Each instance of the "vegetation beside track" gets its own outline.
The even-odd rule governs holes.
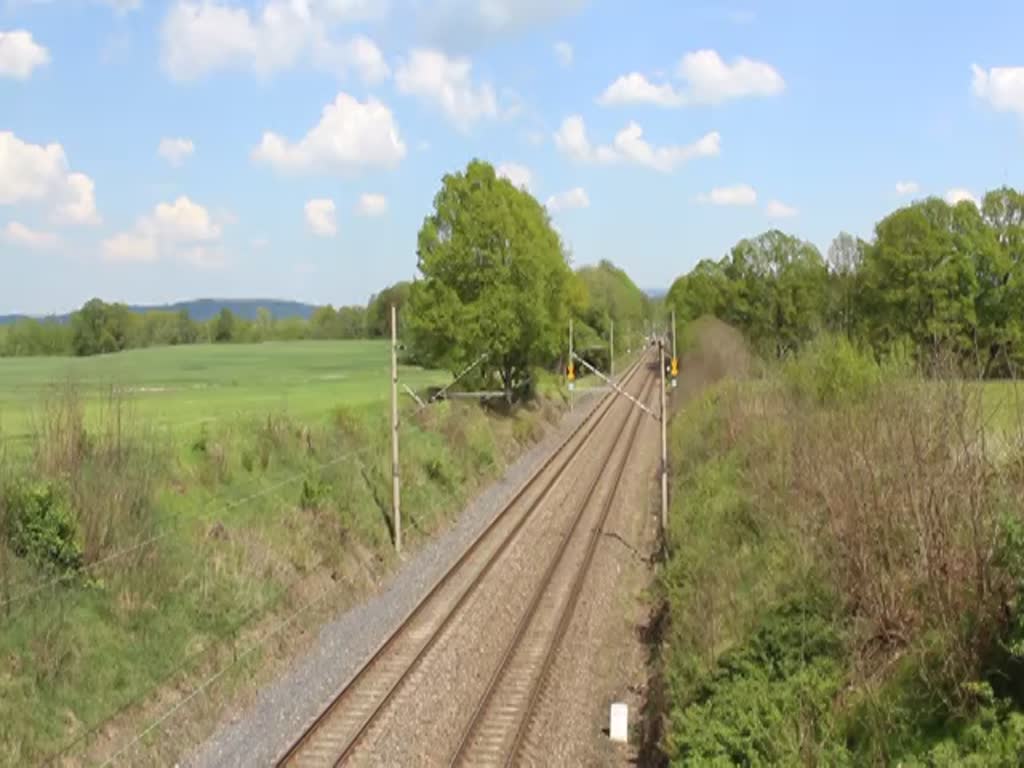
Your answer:
[[[4,444],[0,465],[0,659],[0,764],[31,764],[70,745],[69,754],[105,754],[128,741],[161,710],[220,668],[232,670],[164,727],[177,731],[188,718],[203,720],[198,731],[189,731],[192,745],[217,717],[218,706],[253,679],[276,644],[244,656],[264,628],[325,595],[335,610],[366,594],[395,564],[390,535],[390,465],[388,411],[378,394],[370,401],[370,371],[378,389],[387,392],[386,368],[379,363],[381,346],[359,342],[348,345],[290,345],[285,352],[316,351],[315,361],[288,371],[295,377],[346,369],[344,352],[351,349],[353,377],[322,384],[305,408],[273,410],[259,395],[272,393],[271,374],[255,360],[236,386],[221,379],[231,369],[211,360],[209,392],[238,392],[244,404],[230,414],[214,405],[217,420],[197,422],[169,433],[124,393],[88,398],[90,387],[55,387],[35,411],[27,437]],[[417,414],[411,399],[405,402],[402,432],[403,504],[406,548],[413,549],[452,519],[474,492],[500,474],[512,458],[539,438],[566,405],[545,376],[538,374],[539,399],[504,416],[473,403],[439,403]],[[189,404],[172,397],[167,403],[180,418]],[[138,367],[139,376],[160,377],[156,368]],[[200,347],[160,352],[203,355]],[[245,408],[247,386],[260,406]],[[444,374],[421,372],[418,380],[435,381]],[[122,353],[119,361],[156,352]]]
[[[954,379],[921,378],[906,359],[877,360],[842,339],[819,339],[797,358],[752,377],[728,378],[728,374],[751,369],[751,360],[722,359],[705,326],[682,362],[684,393],[688,369],[701,380],[671,423],[672,500],[669,554],[659,582],[667,613],[661,652],[664,693],[662,748],[674,765],[1017,765],[1024,750],[1024,623],[1019,606],[1024,577],[1024,521],[1018,504],[1024,490],[1022,437],[1008,404],[1011,384],[999,384],[999,391]],[[711,385],[696,360],[715,366],[724,379]]]

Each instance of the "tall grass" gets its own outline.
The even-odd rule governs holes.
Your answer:
[[[240,649],[297,607],[325,595],[324,612],[341,609],[374,588],[395,564],[390,527],[390,465],[388,413],[383,407],[339,405],[329,418],[310,423],[284,411],[193,425],[190,439],[170,441],[139,416],[123,392],[105,389],[100,408],[94,394],[70,383],[48,389],[34,418],[33,438],[0,464],[0,598],[30,596],[9,604],[0,629],[0,657],[8,661],[0,698],[0,763],[27,764],[55,754],[101,762],[165,707],[219,668],[232,665]],[[544,432],[561,408],[540,404],[511,415],[496,415],[469,403],[445,403],[402,415],[402,474],[406,545],[412,550],[447,524],[471,496]],[[176,742],[166,732],[193,744],[211,729],[221,707],[263,675],[271,659],[295,647],[275,644],[241,664],[145,742],[133,759],[174,762]],[[32,506],[44,523],[30,528],[69,539],[81,557],[68,567],[14,551],[10,517],[25,518],[27,491],[53,503]],[[45,535],[39,552],[52,552]]]

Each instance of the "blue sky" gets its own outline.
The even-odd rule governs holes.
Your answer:
[[[0,313],[65,311],[93,296],[132,302],[162,302],[202,296],[267,296],[340,304],[363,303],[376,288],[415,275],[415,237],[443,175],[477,156],[493,162],[547,204],[578,265],[611,258],[646,288],[663,288],[703,257],[719,258],[737,240],[775,226],[810,240],[823,249],[841,229],[866,237],[884,213],[921,196],[975,196],[1004,183],[1021,187],[1024,176],[1024,7],[1018,2],[658,2],[603,0],[171,0],[0,0]]]

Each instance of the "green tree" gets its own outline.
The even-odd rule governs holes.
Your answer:
[[[328,339],[339,338],[339,334],[337,326],[338,322],[338,315],[332,305],[328,305],[315,308],[309,322],[312,337],[316,339]]]
[[[812,338],[822,326],[826,300],[827,271],[821,255],[813,245],[773,229],[754,238],[740,241],[732,250],[723,267],[724,274],[730,284],[730,295],[724,311],[725,319],[740,327],[754,343],[780,356],[795,349]]]
[[[877,224],[875,243],[865,251],[859,309],[873,344],[882,349],[904,338],[920,349],[952,344],[960,352],[971,348],[976,320],[975,302],[978,286],[972,240],[977,233],[977,211],[971,202],[963,202],[955,208],[935,197],[896,211]]]
[[[616,346],[622,349],[637,343],[651,318],[651,302],[644,292],[640,290],[625,272],[607,260],[603,260],[595,266],[585,266],[576,271],[576,275],[585,292],[584,305],[577,311],[584,323],[595,332],[593,343],[601,353],[591,360],[603,366],[607,365],[606,354],[611,322],[615,322]],[[585,335],[579,335],[579,350],[585,350]]]
[[[673,283],[666,297],[666,302],[670,310],[675,309],[677,323],[682,324],[696,319],[704,315],[710,315],[722,318],[726,314],[730,289],[722,264],[711,260],[701,260],[690,273],[679,278]]]
[[[852,331],[856,317],[855,312],[859,282],[859,272],[868,243],[845,232],[841,232],[832,242],[828,250],[827,261],[829,274],[827,323],[832,329],[849,335]]]
[[[418,263],[422,278],[412,285],[406,322],[419,361],[456,371],[485,353],[489,356],[481,372],[483,380],[496,375],[509,400],[514,389],[528,377],[530,366],[551,363],[559,352],[567,323],[567,299],[572,275],[559,237],[552,227],[547,212],[531,195],[497,176],[491,164],[473,160],[463,172],[446,175],[434,202],[434,210],[425,220],[418,237]]]
[[[116,352],[126,348],[136,318],[124,304],[107,304],[99,299],[92,299],[71,316],[72,340],[72,351],[77,357]]]
[[[337,309],[337,317],[338,338],[347,339],[364,338],[367,334],[367,313],[365,308],[360,306],[344,306]]]
[[[388,287],[371,297],[367,307],[366,316],[366,332],[369,338],[384,338],[390,336],[390,309],[393,304],[400,314],[410,296],[411,284],[407,281],[401,281]]]
[[[216,342],[231,342],[234,338],[236,322],[234,314],[226,307],[221,309],[213,322],[213,340]]]

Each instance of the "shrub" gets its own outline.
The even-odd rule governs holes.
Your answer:
[[[699,682],[693,699],[673,708],[668,742],[670,758],[682,764],[763,765],[823,764],[836,765],[847,763],[845,751],[834,738],[832,700],[841,686],[843,649],[829,600],[819,594],[790,599],[769,613],[747,642],[722,656],[714,669]]]
[[[882,370],[871,353],[855,347],[846,337],[822,336],[815,340],[802,354],[786,363],[783,370],[783,378],[790,392],[796,399],[826,406],[834,406],[850,402],[862,402],[868,399],[881,380]]]
[[[9,487],[5,493],[4,504],[7,508],[8,534],[10,545],[16,555],[28,559],[39,566],[65,572],[77,569],[82,564],[82,553],[76,523],[65,496],[54,484],[42,482],[29,483],[23,482]]]

